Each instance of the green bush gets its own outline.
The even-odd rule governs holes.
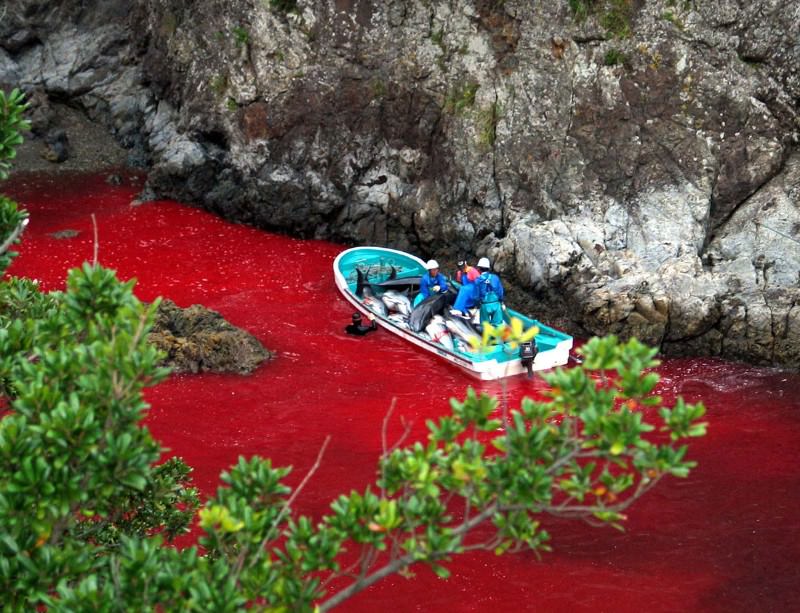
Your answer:
[[[620,50],[615,48],[611,48],[605,53],[604,58],[604,65],[609,66],[623,65],[627,60],[627,56]]]
[[[568,0],[570,8],[576,21],[580,23],[584,21],[591,15],[596,15],[600,24],[609,36],[616,38],[628,38],[631,33],[631,21],[635,7],[632,0]]]
[[[232,32],[235,44],[238,47],[243,47],[248,45],[250,41],[250,36],[249,31],[245,28],[241,26],[237,26],[233,28]]]
[[[467,82],[457,86],[450,92],[445,101],[444,110],[448,113],[460,113],[467,109],[474,106],[476,94],[479,88],[479,84],[474,82]]]

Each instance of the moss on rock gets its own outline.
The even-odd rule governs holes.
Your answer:
[[[174,302],[164,299],[159,307],[153,328],[147,340],[166,354],[163,364],[171,366],[174,372],[229,372],[248,375],[263,362],[274,357],[253,335],[230,324],[218,313],[200,305],[193,305],[185,309],[177,306]]]

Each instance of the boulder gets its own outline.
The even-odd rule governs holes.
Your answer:
[[[184,309],[169,300],[163,300],[159,305],[153,327],[147,341],[166,354],[162,364],[172,367],[173,372],[184,373],[210,372],[248,374],[255,370],[259,365],[274,356],[252,335],[230,324],[218,313],[199,305],[193,305]]]

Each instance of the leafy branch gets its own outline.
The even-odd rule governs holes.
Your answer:
[[[423,562],[443,577],[450,573],[444,565],[453,555],[477,549],[492,550],[499,554],[524,548],[547,552],[550,535],[541,527],[541,517],[549,515],[622,528],[626,510],[667,475],[685,477],[695,464],[685,459],[686,447],[650,442],[645,436],[656,428],[643,420],[642,410],[659,409],[660,429],[676,441],[705,434],[702,405],[688,405],[680,401],[672,408],[662,407],[660,398],[652,393],[659,377],[649,370],[658,363],[653,358],[655,352],[634,340],[622,345],[614,337],[592,340],[582,349],[586,366],[544,375],[551,387],[546,403],[524,398],[519,409],[510,412],[505,428],[496,417],[497,400],[469,390],[464,401],[451,401],[453,414],[428,423],[429,441],[391,450],[379,462],[377,482],[365,490],[340,496],[316,526],[307,517],[283,521],[272,506],[258,507],[259,514],[271,509],[274,523],[248,523],[248,498],[231,474],[224,478],[232,487],[219,490],[216,500],[208,502],[218,512],[217,521],[202,523],[208,534],[201,543],[216,555],[252,555],[264,558],[275,575],[270,589],[262,583],[245,597],[265,599],[272,606],[311,606],[320,599],[320,611],[329,610],[382,578]],[[262,483],[273,497],[289,494],[277,486],[286,471],[261,463]],[[274,532],[279,522],[281,538],[273,539],[268,553],[250,547],[253,533]],[[341,570],[338,557],[349,547],[359,552],[356,561]],[[493,524],[493,535],[478,541],[469,540],[476,527]],[[350,583],[331,596],[323,588],[350,579]]]

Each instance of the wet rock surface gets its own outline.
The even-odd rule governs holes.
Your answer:
[[[34,0],[12,0],[0,30],[0,83],[36,92],[40,134],[56,127],[47,107],[67,108],[107,130],[130,164],[149,165],[149,180],[142,198],[169,197],[198,203],[229,218],[298,235],[405,248],[427,257],[489,256],[518,301],[558,317],[568,329],[593,334],[635,335],[672,353],[703,353],[767,364],[800,365],[800,278],[800,178],[797,171],[800,139],[800,0],[695,2],[597,3],[581,18],[564,2],[457,0],[453,2],[298,0],[296,11],[284,12],[262,2],[157,0],[46,3]],[[81,141],[68,131],[69,157],[60,166],[72,163]]]
[[[177,373],[190,373],[207,372],[249,374],[265,361],[274,356],[251,334],[230,324],[218,313],[197,304],[184,309],[169,300],[163,300],[159,306],[153,327],[147,341],[165,353],[164,365],[168,365]]]

